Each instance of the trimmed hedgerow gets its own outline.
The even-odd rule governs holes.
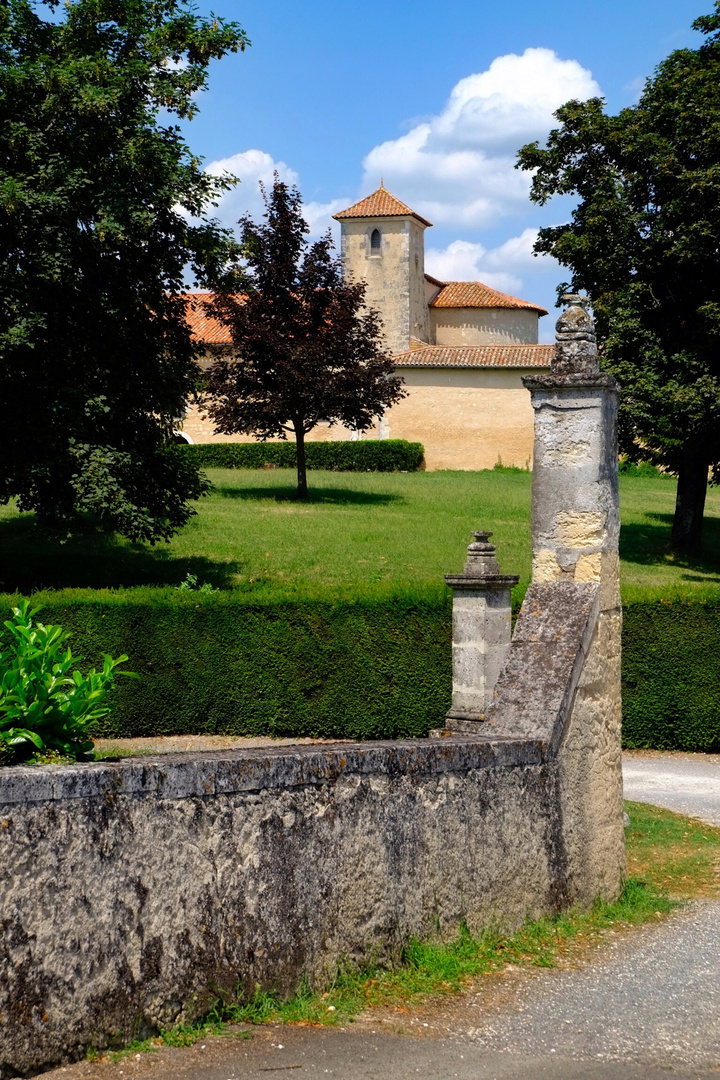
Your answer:
[[[421,736],[442,723],[451,695],[451,599],[449,591],[427,588],[399,593],[379,590],[336,597],[287,595],[262,601],[231,592],[211,593],[148,588],[117,592],[68,591],[34,596],[43,606],[43,619],[73,631],[72,650],[96,665],[105,653],[127,652],[140,681],[119,680],[112,694],[112,714],[97,723],[95,733],[114,737],[183,734],[264,734],[358,739]],[[634,599],[624,608],[623,657],[624,742],[627,747],[708,751],[720,751],[720,599]],[[5,596],[0,602],[7,611],[15,598]]]
[[[629,602],[624,608],[623,645],[623,742],[627,748],[646,748],[709,752],[720,751],[720,601],[716,598],[676,598]]]
[[[306,442],[306,468],[333,471],[365,471],[380,472],[417,471],[424,465],[424,449],[421,443],[412,443],[405,440],[366,440],[368,441]],[[261,468],[266,465],[288,468],[296,468],[296,448],[293,442],[276,442],[198,444],[182,446],[182,450],[202,468]]]
[[[122,641],[140,681],[118,681],[112,695],[112,714],[95,724],[95,734],[115,737],[199,733],[296,735],[363,739],[423,736],[441,721],[450,703],[450,602],[439,590],[418,591],[412,595],[371,595],[340,599],[298,599],[256,603],[229,593],[202,595],[188,591],[140,589],[125,593],[47,594],[35,598],[43,605],[43,618],[73,631],[73,650],[92,662]]]

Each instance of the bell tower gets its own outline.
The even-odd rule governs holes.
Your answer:
[[[344,275],[351,280],[367,282],[366,304],[380,312],[383,321],[385,345],[393,353],[408,350],[412,338],[429,342],[429,315],[425,292],[424,263],[424,230],[431,225],[384,188],[381,182],[381,187],[370,196],[333,216],[341,223],[341,247]]]

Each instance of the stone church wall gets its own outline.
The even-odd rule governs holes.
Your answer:
[[[451,346],[536,344],[538,340],[538,313],[534,310],[493,308],[430,308],[430,330],[433,344]]]
[[[377,425],[362,435],[364,439],[395,438],[421,442],[425,448],[426,470],[448,469],[471,470],[492,468],[500,458],[503,464],[524,467],[532,466],[533,444],[533,414],[528,391],[522,386],[520,369],[411,369],[401,371],[409,394],[384,415],[379,432]],[[211,422],[202,420],[198,408],[191,407],[182,428],[194,442],[252,442],[252,437],[214,435]],[[353,433],[341,426],[318,425],[308,436],[308,441],[336,441],[350,439]]]

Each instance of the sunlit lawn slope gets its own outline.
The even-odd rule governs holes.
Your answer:
[[[0,591],[74,587],[131,587],[141,585],[176,585],[190,572],[220,588],[235,588],[264,595],[277,591],[342,590],[382,585],[398,587],[441,583],[443,574],[460,569],[471,529],[492,529],[503,571],[520,573],[522,587],[530,575],[530,474],[495,471],[398,474],[310,473],[311,499],[303,505],[294,498],[294,474],[288,471],[211,470],[215,491],[200,503],[198,516],[168,545],[151,546],[77,538],[60,545],[43,538],[31,515],[20,515],[11,507],[0,508]],[[623,477],[621,483],[623,589],[628,598],[639,591],[720,587],[720,494],[711,488],[707,502],[706,547],[702,557],[674,559],[667,550],[676,484],[671,478]]]

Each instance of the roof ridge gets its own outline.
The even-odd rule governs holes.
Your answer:
[[[378,189],[349,207],[333,215],[334,220],[344,220],[350,218],[411,216],[429,228],[432,224],[413,210],[382,186]]]
[[[446,281],[443,287],[429,303],[430,307],[442,308],[483,307],[499,307],[528,309],[537,311],[542,315],[548,314],[548,310],[541,306],[493,288],[480,281],[466,281]]]

